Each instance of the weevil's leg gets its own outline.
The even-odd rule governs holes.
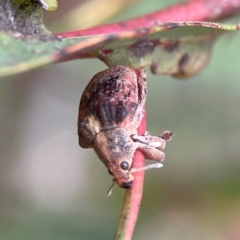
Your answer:
[[[139,142],[135,142],[135,145],[136,143],[138,149],[142,151],[147,159],[154,160],[161,162],[164,160],[165,154],[163,152],[156,148],[146,144]]]
[[[140,136],[136,134],[132,134],[134,135],[131,135],[132,140],[139,143],[144,143],[142,144],[148,145],[155,148],[162,150],[164,149],[166,145],[166,141],[163,138],[154,136],[146,135]]]
[[[147,131],[141,136],[140,136],[136,134],[131,135],[131,137],[133,141],[143,143],[156,148],[162,150],[164,149],[166,145],[166,141],[170,141],[172,139],[173,133],[169,132],[171,131],[166,131],[158,137],[156,136],[151,136]]]

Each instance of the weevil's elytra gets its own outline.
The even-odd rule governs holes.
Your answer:
[[[89,83],[83,93],[81,98],[79,110],[78,125],[79,145],[84,148],[93,148],[100,159],[108,169],[109,173],[113,175],[114,179],[120,187],[127,188],[131,187],[134,178],[130,171],[132,164],[134,153],[137,148],[143,151],[148,158],[163,162],[164,157],[164,153],[159,150],[165,148],[165,139],[162,137],[155,137],[153,138],[149,135],[137,136],[137,129],[140,124],[142,117],[142,112],[146,99],[147,88],[143,70],[139,75],[130,67],[120,66],[107,69],[95,75]],[[156,143],[151,145],[152,141]]]

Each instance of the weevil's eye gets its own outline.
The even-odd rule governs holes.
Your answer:
[[[123,170],[128,170],[129,166],[128,162],[124,161],[120,164],[120,165]]]
[[[108,168],[108,173],[113,176],[113,174],[111,170],[109,169]]]

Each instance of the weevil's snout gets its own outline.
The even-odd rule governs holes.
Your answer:
[[[133,183],[134,178],[132,174],[129,172],[127,172],[125,176],[126,177],[124,177],[117,179],[116,180],[117,183],[119,187],[127,189],[127,188],[131,188]]]
[[[132,187],[133,179],[132,181],[126,182],[122,182],[120,186],[122,188],[127,188],[125,189],[130,188]]]
[[[107,196],[110,196],[112,192],[113,186],[114,188],[115,183],[117,183],[119,187],[127,189],[132,187],[133,180],[133,176],[131,173],[130,178],[126,179],[118,179],[114,178],[113,181],[112,185],[110,187],[107,192]]]

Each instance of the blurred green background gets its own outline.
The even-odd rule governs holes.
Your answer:
[[[83,239],[100,240],[113,239],[122,205],[124,190],[115,187],[111,197],[106,197],[106,192],[111,183],[111,178],[107,171],[92,150],[84,150],[79,147],[76,127],[79,101],[82,91],[94,74],[106,68],[102,62],[93,59],[68,62],[54,65],[15,76],[1,79],[0,84],[0,132],[0,240],[76,240]],[[147,107],[148,131],[153,134],[158,134],[168,129],[174,132],[174,139],[167,145],[164,167],[158,170],[151,170],[146,173],[144,194],[139,218],[133,239],[192,240],[204,239],[217,240],[240,240],[240,109],[240,84],[239,80],[240,62],[239,34],[229,34],[218,40],[213,51],[213,56],[208,67],[197,76],[189,80],[179,81],[167,76],[154,76],[148,73],[148,94]],[[105,22],[117,21],[140,15],[179,1],[167,1],[141,0],[134,3]],[[48,27],[54,31],[66,31],[69,23],[64,18],[66,12],[71,15],[70,1],[61,0],[59,13],[49,13],[45,16]],[[81,28],[81,16],[73,23]],[[74,9],[81,1],[72,1]]]

